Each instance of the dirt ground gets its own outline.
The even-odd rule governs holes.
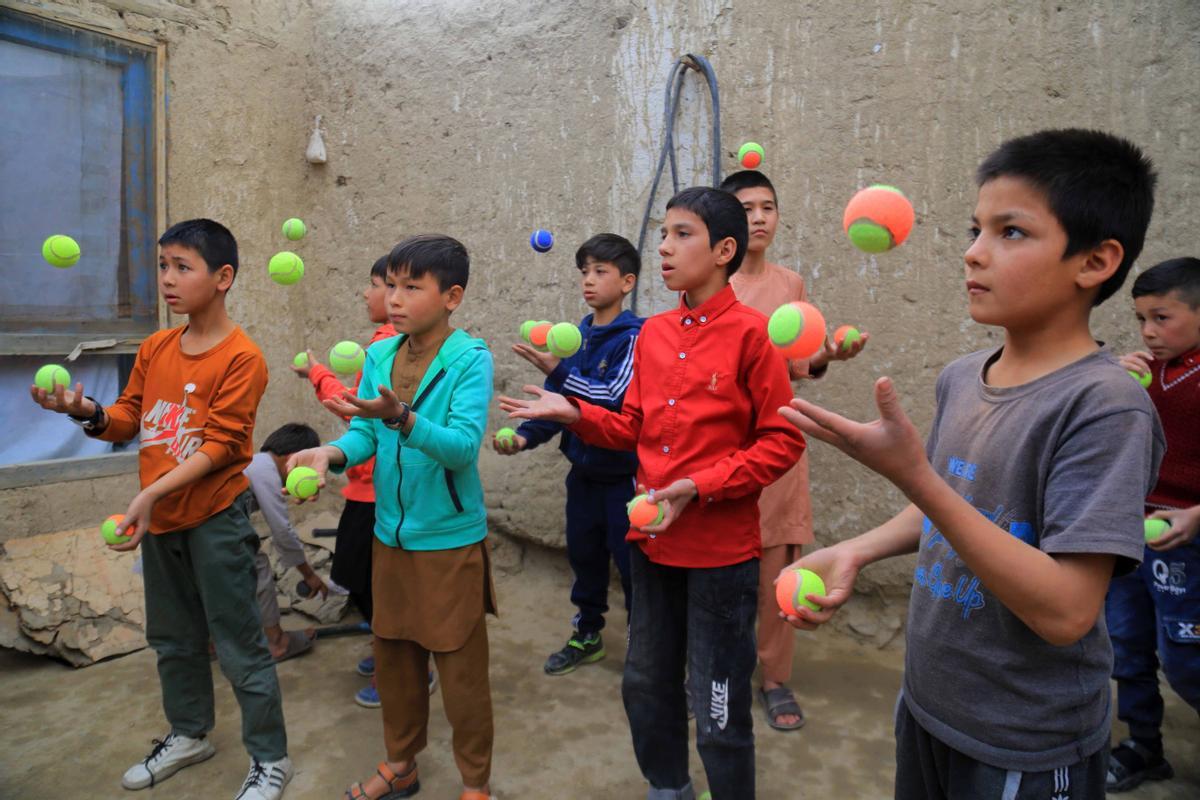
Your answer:
[[[644,798],[645,786],[634,762],[619,690],[624,643],[622,619],[608,631],[608,659],[564,677],[548,677],[540,671],[543,659],[567,634],[569,574],[563,554],[530,548],[519,573],[497,576],[502,617],[491,621],[491,671],[497,728],[493,789],[498,798]],[[206,800],[234,796],[247,769],[232,692],[217,672],[218,725],[212,735],[218,756],[182,772],[160,786],[136,796],[120,788],[121,773],[148,751],[151,739],[164,733],[153,654],[148,650],[79,670],[45,659],[0,650],[0,798],[65,797],[112,798],[141,796],[175,800]],[[894,765],[891,717],[901,677],[902,651],[865,648],[831,632],[800,635],[793,682],[809,720],[800,732],[778,733],[767,728],[756,707],[758,796],[781,798],[890,798]],[[369,775],[382,754],[379,714],[352,704],[352,695],[365,682],[353,672],[356,661],[369,652],[366,636],[320,640],[313,652],[279,666],[295,774],[286,799],[338,798],[349,783]],[[1200,743],[1195,715],[1168,691],[1166,739],[1178,778],[1124,795],[1132,800],[1200,797]],[[440,698],[434,698],[429,748],[419,759],[423,797],[455,798],[459,788]],[[704,774],[693,751],[693,777],[702,789]],[[284,623],[303,624],[293,614]]]

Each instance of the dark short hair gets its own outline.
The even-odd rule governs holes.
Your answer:
[[[765,188],[769,190],[778,206],[778,197],[775,187],[765,174],[756,170],[743,170],[731,174],[722,181],[720,189],[734,195],[740,191],[751,188]]]
[[[376,260],[373,264],[370,271],[370,277],[385,280],[387,275],[389,260],[389,255],[385,254]]]
[[[580,246],[575,255],[575,262],[578,269],[583,269],[589,257],[596,262],[605,262],[614,264],[622,275],[632,274],[636,276],[640,274],[640,256],[632,243],[624,237],[611,233],[601,233],[590,238]]]
[[[262,444],[260,451],[272,453],[277,456],[287,456],[306,449],[320,447],[320,438],[314,429],[304,423],[286,423],[271,433]]]
[[[668,201],[666,209],[679,208],[696,214],[704,223],[708,231],[710,247],[727,237],[734,238],[737,250],[726,268],[727,276],[734,274],[740,267],[748,244],[748,226],[746,212],[734,196],[726,191],[709,187],[692,187],[681,191]]]
[[[437,281],[440,291],[444,292],[456,285],[466,288],[469,276],[469,257],[465,246],[455,239],[448,236],[435,234],[422,234],[408,237],[396,245],[391,251],[388,258],[388,273],[396,273],[407,271],[412,278],[418,279],[427,274],[433,275]]]
[[[226,227],[215,221],[201,218],[183,221],[170,226],[162,235],[158,241],[159,247],[171,244],[178,244],[196,251],[206,263],[210,272],[215,272],[227,263],[232,266],[235,277],[239,268],[237,243],[232,233]]]
[[[976,172],[979,186],[1000,177],[1016,177],[1027,181],[1044,194],[1051,209],[1068,236],[1065,258],[1097,246],[1109,238],[1118,241],[1124,247],[1124,257],[1116,272],[1102,284],[1093,305],[1098,305],[1111,296],[1121,287],[1133,263],[1141,252],[1153,208],[1156,177],[1151,161],[1130,141],[1105,132],[1081,129],[1044,130],[1007,141],[983,161]]]
[[[1193,310],[1200,306],[1200,259],[1192,257],[1181,257],[1161,262],[1140,274],[1134,282],[1131,295],[1135,298],[1149,295],[1158,296],[1165,296],[1173,291],[1178,292],[1180,301],[1187,303]]]

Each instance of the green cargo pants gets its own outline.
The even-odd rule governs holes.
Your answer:
[[[147,641],[156,653],[165,714],[173,733],[198,739],[213,728],[215,721],[212,671],[208,650],[209,637],[214,641],[222,671],[231,684],[241,710],[243,743],[251,756],[265,762],[279,760],[288,754],[279,683],[263,630],[256,600],[257,580],[254,559],[260,541],[249,520],[249,492],[244,493],[228,507],[191,529],[143,537],[142,546]]]

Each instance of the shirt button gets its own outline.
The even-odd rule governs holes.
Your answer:
[[[668,400],[668,404],[669,406],[673,406],[676,404],[676,400],[672,398]]]
[[[681,359],[685,359],[686,357],[686,353],[682,352],[679,353],[679,358]]]
[[[669,446],[664,445],[662,448],[663,453],[669,453],[670,449]]]
[[[703,323],[707,322],[707,317],[702,315],[699,319],[701,323]]]
[[[713,502],[713,498],[708,496],[707,501],[709,503]]]
[[[691,318],[686,318],[684,322],[686,326],[687,325],[691,325],[693,321]]]

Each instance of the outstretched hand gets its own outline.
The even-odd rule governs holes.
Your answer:
[[[517,343],[512,345],[512,351],[536,367],[547,376],[551,374],[558,365],[561,359],[548,352],[542,352],[525,343]]]
[[[67,390],[63,384],[56,384],[53,392],[49,392],[35,385],[31,385],[31,396],[35,403],[45,409],[78,417],[89,417],[95,412],[95,404],[91,401],[84,397],[82,383],[76,383],[74,391]]]
[[[892,380],[888,377],[883,377],[875,382],[874,391],[880,417],[871,423],[861,423],[848,419],[798,397],[789,402],[790,407],[782,407],[779,412],[806,435],[830,444],[891,481],[904,492],[921,473],[920,467],[929,467],[920,435],[904,412]]]
[[[858,340],[852,341],[848,347],[843,347],[836,344],[831,337],[826,337],[822,351],[810,360],[810,367],[820,368],[834,361],[843,361],[853,359],[862,352],[870,338],[869,333],[863,332]]]
[[[379,419],[387,419],[400,416],[403,411],[403,404],[392,390],[380,384],[378,398],[363,399],[348,391],[344,391],[340,397],[336,396],[324,400],[323,404],[326,408],[343,417],[359,417]]]
[[[285,474],[290,474],[295,468],[303,466],[312,468],[318,474],[318,492],[307,498],[295,498],[296,503],[301,503],[318,500],[319,490],[324,488],[326,484],[326,474],[330,464],[329,454],[324,446],[298,451],[289,456],[285,464]],[[282,494],[288,497],[293,497],[287,490],[286,485],[280,490]]]
[[[535,397],[533,400],[523,400],[502,395],[499,399],[500,408],[509,413],[509,418],[542,419],[569,425],[578,421],[581,416],[579,409],[570,403],[564,396],[533,385],[524,385],[522,391]]]

